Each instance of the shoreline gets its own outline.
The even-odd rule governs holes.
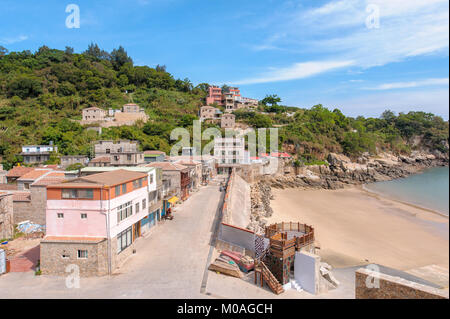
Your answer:
[[[448,235],[449,217],[439,212],[372,193],[363,189],[362,185],[352,185],[343,189],[336,190],[314,189],[305,190],[293,188],[285,189],[273,189],[274,199],[270,202],[275,214],[267,219],[267,224],[284,221],[301,222],[314,226],[316,236],[316,240],[320,248],[318,252],[322,259],[336,268],[342,268],[374,263],[402,270],[409,270],[433,264],[449,269],[449,239]]]
[[[363,191],[367,193],[368,196],[372,196],[378,199],[379,200],[383,199],[392,201],[400,203],[404,205],[410,206],[413,208],[419,209],[424,211],[430,213],[438,215],[447,219],[449,219],[449,215],[448,215],[443,212],[413,203],[402,200],[399,199],[392,196],[371,190],[365,186],[369,184],[363,184],[359,185],[354,185],[355,188],[359,188]]]

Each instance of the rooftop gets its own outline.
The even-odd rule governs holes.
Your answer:
[[[25,181],[23,180],[29,181],[33,181],[46,174],[47,174],[53,170],[51,169],[35,169],[23,175],[19,178],[18,177],[18,181]]]
[[[179,171],[186,170],[187,168],[187,167],[182,165],[170,162],[153,162],[155,163],[151,163],[144,166],[149,167],[159,167],[163,169],[163,171]]]
[[[91,163],[104,162],[108,163],[111,162],[111,158],[108,156],[99,156],[101,157],[96,157],[90,161]]]
[[[8,177],[20,177],[24,175],[29,172],[33,171],[35,169],[31,167],[17,166],[15,166],[15,167],[8,171],[9,172],[5,175]]]

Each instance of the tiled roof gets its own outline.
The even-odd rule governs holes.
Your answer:
[[[121,169],[118,170],[94,174],[78,178],[77,180],[85,181],[90,182],[107,185],[115,185],[119,184],[140,178],[147,177],[146,173],[132,171]]]
[[[33,167],[15,166],[15,167],[8,171],[7,175],[5,176],[10,177],[20,177],[31,171],[35,170],[34,169]]]
[[[179,164],[168,162],[153,162],[155,163],[150,163],[145,166],[150,167],[159,167],[163,169],[164,172],[164,170],[169,171],[179,171],[187,169],[187,167]]]
[[[90,161],[91,163],[102,162],[110,162],[111,160],[112,159],[108,156],[100,156],[95,158]]]
[[[34,170],[29,172],[21,176],[18,180],[19,181],[25,180],[29,181],[31,180],[35,180],[51,171],[51,169],[36,169]]]
[[[48,174],[37,180],[33,183],[32,182],[32,186],[45,186],[60,183],[64,181],[65,179],[65,173],[63,172],[52,172]]]

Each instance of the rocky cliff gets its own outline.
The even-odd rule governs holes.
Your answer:
[[[440,153],[436,155],[428,153],[416,152],[412,152],[410,156],[397,156],[387,153],[382,153],[375,157],[371,157],[368,153],[364,154],[355,161],[351,161],[346,155],[330,153],[327,159],[329,165],[314,165],[302,167],[295,170],[290,174],[284,175],[268,176],[264,177],[264,182],[273,187],[280,188],[300,187],[309,188],[338,189],[349,185],[354,185],[394,179],[407,176],[419,172],[424,169],[431,167],[448,165],[448,155]]]

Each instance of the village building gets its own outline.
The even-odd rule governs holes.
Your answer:
[[[111,162],[111,157],[109,156],[98,156],[89,161],[88,166],[91,167],[105,167],[110,166]]]
[[[6,182],[9,183],[15,183],[17,179],[29,172],[34,170],[34,168],[32,167],[18,166],[16,166],[7,172],[6,177]]]
[[[37,164],[35,163],[41,164],[49,160],[51,153],[59,151],[58,150],[57,146],[51,144],[49,145],[28,145],[22,146],[22,151],[20,154],[23,158],[24,163],[29,164]]]
[[[189,185],[190,190],[197,190],[201,184],[202,182],[202,162],[198,161],[182,159],[177,160],[177,159],[172,162],[174,163],[188,167],[190,171],[189,174],[189,178],[190,182]],[[171,159],[172,160],[173,156]]]
[[[81,177],[71,181],[47,186],[47,222],[46,235],[41,242],[41,270],[43,274],[66,275],[66,267],[71,264],[77,265],[80,270],[80,276],[104,275],[110,274],[132,253],[135,242],[143,233],[142,220],[149,217],[148,192],[149,194],[148,174],[119,169],[112,171]],[[156,181],[152,182],[156,188]]]
[[[217,160],[218,166],[218,173],[221,174],[228,173],[234,167],[247,163],[246,157],[245,146],[245,139],[242,137],[235,137],[217,138],[217,136],[214,140],[214,155]]]
[[[222,90],[220,87],[216,86],[210,86],[208,89],[208,94],[206,98],[206,104],[209,105],[215,104],[219,105],[223,105],[222,98]]]
[[[6,192],[0,191],[0,240],[12,238],[14,235],[13,208],[12,194]]]
[[[79,124],[86,125],[97,124],[101,127],[107,127],[127,125],[132,125],[140,120],[144,122],[148,121],[148,115],[146,114],[144,109],[139,107],[139,105],[133,103],[129,103],[122,106],[121,110],[116,110],[111,108],[107,111],[97,107],[90,107],[82,110],[82,119]]]
[[[171,162],[184,161],[191,161],[200,162],[202,166],[201,180],[201,184],[207,184],[217,175],[216,164],[216,160],[213,156],[209,155],[193,155],[185,154],[187,155],[176,156],[172,156],[167,159]]]
[[[105,119],[106,115],[106,111],[100,108],[96,107],[90,107],[82,110],[82,124],[89,124],[103,122]]]
[[[206,99],[206,106],[216,105],[225,107],[225,112],[230,113],[236,110],[243,108],[253,108],[258,106],[258,100],[244,97],[241,96],[240,88],[236,87],[228,87],[226,91],[217,86],[210,86],[208,89],[208,93]],[[199,117],[202,118],[202,116]]]
[[[201,121],[208,120],[219,120],[222,113],[220,110],[212,106],[208,105],[200,107],[199,117]]]
[[[64,169],[74,164],[80,164],[84,166],[85,166],[89,163],[89,159],[87,156],[83,155],[68,155],[64,156],[61,156],[60,161],[61,159],[61,163],[60,165],[62,169]]]
[[[176,203],[179,199],[184,200],[188,199],[189,193],[190,179],[189,175],[190,169],[186,166],[174,163],[168,162],[153,162],[155,163],[146,164],[145,167],[157,167],[162,169],[162,173],[163,187],[170,187],[171,191],[169,191],[170,195],[163,198],[163,213],[165,214],[168,208],[172,205]]]
[[[143,221],[142,228],[145,230],[149,229],[156,225],[158,220],[159,222],[163,216],[162,211],[162,202],[161,198],[162,188],[162,169],[155,167],[149,167],[139,166],[135,167],[131,166],[125,166],[121,167],[87,167],[80,169],[79,177],[87,176],[100,173],[121,170],[126,170],[136,172],[144,173],[148,175],[148,189],[149,193],[148,196],[149,218],[144,220]]]
[[[136,141],[122,140],[116,141],[106,140],[102,140],[95,143],[94,148],[95,158],[90,162],[94,162],[92,166],[96,166],[95,163],[100,163],[94,160],[100,157],[104,158],[109,156],[110,160],[109,165],[114,166],[135,166],[144,163],[144,153],[139,150],[139,143]]]
[[[229,114],[223,114],[221,118],[221,128],[233,128],[235,125],[235,115],[233,114],[227,113]]]
[[[165,152],[160,151],[156,150],[146,150],[148,151],[144,151],[144,162],[146,163],[157,162],[161,162],[165,161],[166,156]]]

